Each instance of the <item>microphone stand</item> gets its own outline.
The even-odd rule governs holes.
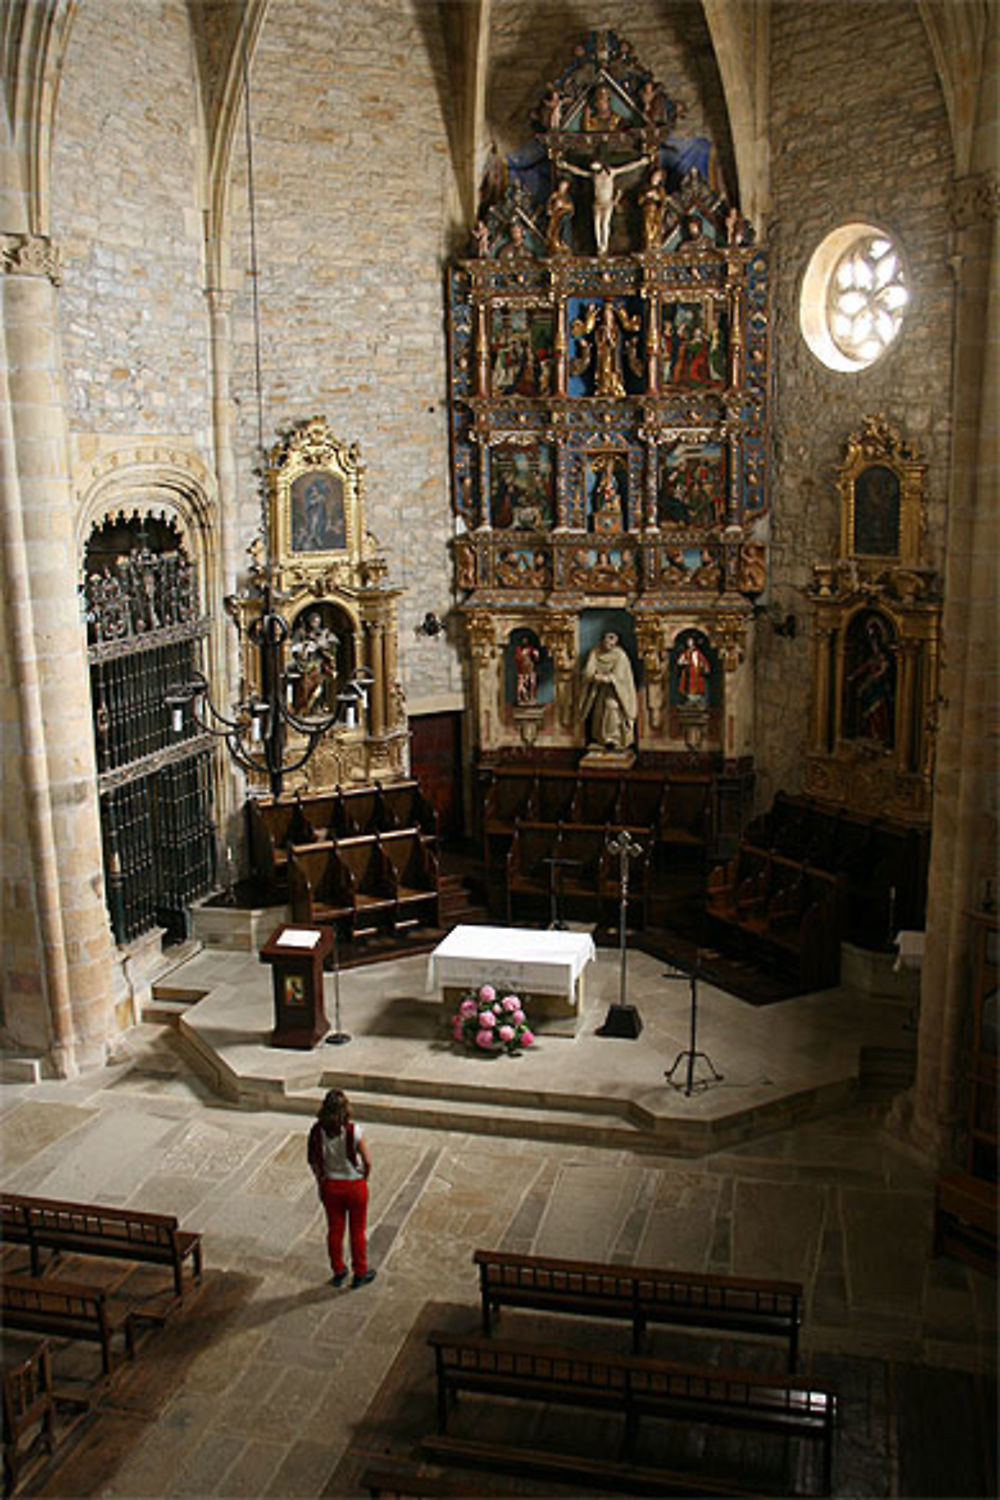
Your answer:
[[[325,1039],[326,1043],[332,1045],[340,1045],[348,1043],[351,1039],[350,1035],[342,1031],[341,1026],[340,991],[340,975],[338,933],[336,920],[332,923],[333,945],[332,957],[333,961],[335,1010],[335,1022],[334,1029]]]
[[[697,1025],[697,1003],[698,961],[696,957],[695,968],[685,976],[685,971],[681,969],[667,972],[664,977],[673,978],[688,977],[690,985],[690,1047],[678,1053],[670,1069],[665,1072],[665,1078],[672,1087],[679,1088],[680,1084],[675,1084],[673,1076],[682,1062],[686,1061],[686,1081],[683,1091],[687,1098],[697,1089],[702,1090],[708,1088],[714,1081],[722,1081],[723,1076],[719,1073],[706,1053],[696,1049]],[[694,1077],[695,1060],[701,1058],[710,1070],[711,1078],[701,1078],[696,1084]]]

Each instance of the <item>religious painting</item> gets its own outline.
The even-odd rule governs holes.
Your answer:
[[[287,677],[292,700],[290,706],[295,713],[303,717],[321,717],[336,711],[339,680],[343,675],[342,651],[334,607],[327,602],[320,602],[301,611],[292,623],[287,654]]]
[[[895,471],[882,463],[863,468],[854,481],[854,504],[853,517],[855,554],[884,557],[898,557],[900,546],[900,481]]]
[[[554,314],[551,308],[498,305],[491,309],[490,351],[491,389],[493,395],[545,396],[551,394]]]
[[[590,299],[570,298],[568,313],[571,338],[569,364],[569,395],[574,396],[592,396],[616,398],[642,393],[645,387],[645,359],[642,341],[643,318],[640,301],[634,297]]]
[[[894,647],[895,633],[889,619],[878,610],[870,609],[857,613],[848,625],[845,637],[842,722],[842,734],[845,739],[864,741],[872,746],[890,750],[895,743],[896,667]]]
[[[540,443],[527,447],[498,445],[490,450],[490,523],[496,529],[541,530],[551,527],[553,519],[553,484],[554,478],[551,449],[547,444]]]
[[[704,632],[693,629],[681,632],[670,650],[670,702],[675,706],[695,708],[712,706],[718,701],[720,689],[719,660]]]
[[[305,976],[286,973],[284,977],[284,1005],[294,1007],[301,1007],[307,1004]]]
[[[628,529],[627,489],[628,485],[628,453],[619,451],[587,454],[584,479],[586,494],[587,530],[601,532],[620,532]]]
[[[727,448],[718,441],[681,440],[660,449],[659,478],[657,497],[657,521],[663,527],[710,526],[724,524],[726,515],[727,473]]]
[[[668,301],[662,309],[660,348],[661,386],[685,389],[720,389],[725,386],[727,369],[727,345],[724,316],[712,300]]]
[[[319,553],[340,550],[346,546],[346,529],[343,477],[330,471],[306,471],[296,477],[290,487],[291,551],[303,553]]]

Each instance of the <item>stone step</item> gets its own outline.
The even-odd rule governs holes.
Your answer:
[[[541,1139],[568,1144],[610,1145],[633,1149],[652,1144],[642,1127],[613,1112],[565,1107],[540,1109],[519,1101],[506,1103],[494,1096],[487,1100],[449,1099],[440,1095],[366,1090],[355,1086],[338,1075],[338,1083],[349,1094],[354,1115],[358,1121],[462,1133]],[[315,1114],[325,1091],[321,1088],[286,1091],[285,1107],[304,1113]]]

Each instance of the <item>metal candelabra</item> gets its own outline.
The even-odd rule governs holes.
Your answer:
[[[689,972],[679,967],[666,971],[664,977],[672,979],[688,978],[690,985],[690,1047],[678,1053],[673,1064],[665,1073],[666,1080],[675,1088],[681,1088],[680,1084],[674,1083],[674,1076],[681,1064],[686,1062],[686,1078],[683,1088],[684,1095],[689,1097],[696,1089],[702,1090],[723,1078],[705,1052],[697,1050],[697,1006],[698,958],[696,958],[695,967]],[[700,1058],[707,1066],[711,1077],[695,1080],[695,1062]]]

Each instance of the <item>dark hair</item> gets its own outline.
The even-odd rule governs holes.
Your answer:
[[[317,1116],[321,1124],[328,1134],[339,1134],[351,1120],[350,1104],[345,1093],[338,1089],[331,1089],[324,1097]]]

